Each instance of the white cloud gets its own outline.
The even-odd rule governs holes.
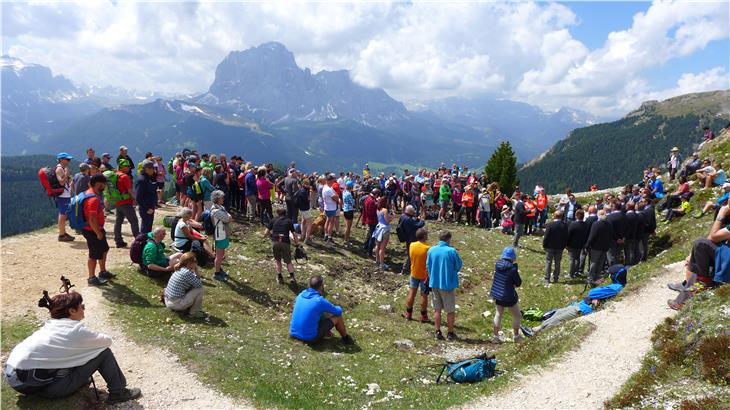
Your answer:
[[[728,72],[721,67],[698,74],[685,73],[673,89],[657,91],[648,88],[647,71],[671,63],[673,59],[689,56],[713,41],[729,38],[727,19],[730,6],[726,3],[655,2],[645,12],[636,14],[630,28],[610,33],[602,47],[591,51],[569,31],[578,22],[568,3],[337,3],[274,2],[237,4],[224,2],[182,3],[97,2],[83,1],[75,3],[3,3],[3,51],[28,61],[45,65],[77,82],[168,92],[194,92],[206,90],[213,79],[216,65],[232,50],[242,50],[267,41],[282,41],[295,55],[298,63],[315,71],[323,69],[351,69],[353,79],[366,86],[383,87],[395,97],[411,102],[444,96],[486,93],[534,103],[547,108],[573,106],[601,114],[620,114],[637,106],[640,98],[716,85],[720,88]]]

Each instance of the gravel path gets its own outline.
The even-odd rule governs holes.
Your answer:
[[[177,357],[161,348],[138,345],[124,335],[118,325],[109,318],[109,307],[99,288],[87,287],[86,282],[86,264],[87,252],[84,239],[79,235],[74,243],[62,243],[57,241],[57,234],[55,230],[12,237],[0,241],[2,256],[2,319],[27,315],[37,315],[42,318],[47,318],[47,312],[38,308],[36,304],[44,288],[55,294],[60,284],[59,277],[63,275],[71,279],[76,291],[83,295],[86,308],[86,317],[84,321],[89,328],[110,335],[113,339],[112,349],[131,387],[139,387],[144,395],[138,400],[118,405],[114,408],[191,409],[218,409],[251,408],[250,404],[234,400],[219,393],[202,384],[195,375],[178,362]],[[114,271],[113,267],[129,263],[129,250],[112,248],[108,256],[110,270]],[[107,239],[113,246],[113,216],[106,220]],[[105,382],[97,373],[95,377],[97,386],[105,392]],[[130,245],[133,239],[128,231],[129,225],[125,224],[125,241]]]
[[[675,312],[667,307],[666,300],[677,295],[666,287],[667,282],[676,281],[684,276],[683,261],[665,267],[667,272],[652,279],[639,290],[595,313],[578,319],[592,323],[597,327],[577,349],[569,353],[553,365],[524,377],[502,394],[481,399],[460,408],[483,408],[564,409],[568,408],[597,409],[603,408],[604,401],[615,395],[626,380],[640,368],[642,359],[651,347],[650,337],[654,328],[667,317],[672,316]]]

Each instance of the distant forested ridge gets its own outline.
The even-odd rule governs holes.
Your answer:
[[[0,160],[1,193],[0,236],[5,237],[34,230],[52,225],[57,222],[57,212],[52,200],[47,196],[38,179],[37,174],[40,167],[55,165],[57,162],[55,156],[47,155],[33,155],[31,156],[3,156]],[[74,173],[78,171],[78,162],[72,162],[71,169]]]

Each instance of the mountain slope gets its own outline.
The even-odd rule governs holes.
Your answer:
[[[708,126],[716,131],[725,126],[730,118],[730,90],[725,90],[679,96],[660,102],[649,102],[620,120],[574,130],[566,139],[558,142],[541,158],[527,165],[517,172],[522,186],[531,187],[539,183],[551,192],[557,192],[566,189],[585,190],[594,183],[601,187],[615,186],[639,177],[643,169],[650,165],[661,166],[668,160],[669,152],[673,146],[677,146],[686,158],[702,139],[702,127]]]

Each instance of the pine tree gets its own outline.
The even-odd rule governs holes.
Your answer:
[[[501,143],[492,155],[485,166],[484,171],[490,181],[498,182],[502,192],[508,195],[512,194],[518,181],[516,178],[517,171],[516,162],[516,157],[509,142],[506,141]]]

